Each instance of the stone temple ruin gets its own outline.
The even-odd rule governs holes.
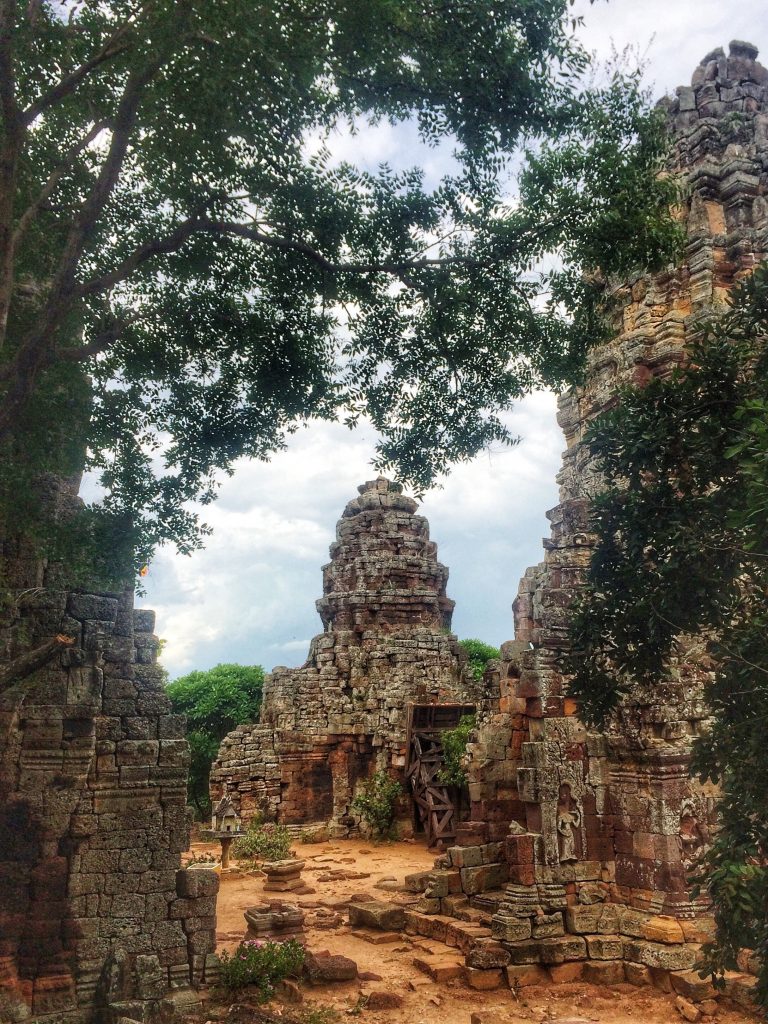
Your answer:
[[[451,639],[432,635],[428,673],[421,661],[422,642],[400,646],[396,673],[386,638],[400,636],[380,601],[387,572],[395,573],[399,630],[431,621],[417,599],[405,601],[406,588],[422,584],[395,564],[365,563],[359,544],[348,545],[360,499],[345,512],[319,607],[330,632],[314,641],[309,663],[293,673],[278,669],[267,688],[264,721],[254,729],[240,729],[224,741],[213,787],[258,805],[267,796],[270,810],[285,821],[327,820],[344,823],[356,776],[364,775],[370,750],[396,774],[402,772],[407,751],[405,701],[463,700],[475,705],[480,719],[470,749],[469,817],[455,826],[456,842],[428,876],[413,883],[423,896],[403,922],[423,934],[450,934],[468,907],[486,912],[492,931],[473,938],[467,961],[469,983],[488,988],[505,967],[509,983],[524,984],[536,979],[655,982],[692,996],[708,987],[691,970],[711,925],[704,905],[690,898],[685,876],[713,829],[715,793],[688,778],[691,744],[706,719],[695,643],[648,697],[625,701],[603,733],[585,729],[557,664],[568,643],[568,611],[591,554],[589,500],[600,485],[581,442],[589,420],[612,403],[618,386],[668,374],[685,359],[685,345],[695,336],[697,320],[723,302],[733,284],[766,257],[768,246],[768,74],[750,43],[711,52],[666,107],[676,141],[677,164],[688,180],[689,198],[681,215],[687,239],[681,266],[612,288],[614,340],[591,350],[585,385],[562,395],[558,417],[567,441],[560,481],[561,503],[547,515],[553,526],[542,563],[526,572],[514,605],[515,639],[503,646],[501,659],[486,673],[482,694],[467,685]],[[294,767],[337,744],[343,734],[340,775],[330,754],[325,778],[305,773],[303,787],[317,789],[317,800],[295,799]],[[732,996],[744,998],[752,983],[748,976],[730,982]],[[364,628],[359,641],[346,633],[351,623]],[[356,915],[374,923],[378,912],[372,907]],[[368,484],[361,501],[369,502],[377,492]],[[368,697],[356,704],[358,688]]]
[[[59,633],[69,642],[35,672],[0,690],[0,1022],[33,1021],[73,1024],[145,1019],[167,1002],[166,1011],[205,979],[215,945],[215,913],[218,877],[211,871],[181,869],[181,853],[190,846],[185,794],[189,753],[183,716],[172,715],[156,660],[153,612],[134,610],[132,593],[74,593],[61,589],[55,566],[43,565],[30,547],[0,533],[0,551],[8,585],[17,598],[16,617],[0,637],[5,663],[12,661],[20,649],[45,650]]]
[[[453,806],[450,826],[432,831],[445,848],[432,871],[411,878],[397,905],[372,901],[350,910],[354,925],[407,929],[461,950],[467,983],[478,988],[570,980],[653,983],[695,999],[710,991],[691,969],[711,926],[704,906],[688,895],[685,872],[713,830],[714,795],[688,778],[691,742],[705,722],[695,644],[647,699],[626,701],[603,733],[585,730],[556,665],[568,641],[568,609],[590,556],[589,499],[598,484],[581,442],[588,421],[613,401],[619,383],[641,383],[680,364],[700,316],[723,301],[734,282],[765,258],[768,247],[768,73],[749,44],[734,43],[707,56],[667,108],[690,193],[681,215],[687,238],[684,259],[675,270],[631,280],[613,290],[614,339],[591,352],[586,385],[561,397],[560,419],[568,444],[543,562],[525,574],[515,605],[515,635],[478,685],[449,627],[452,607],[426,522],[398,487],[380,480],[365,485],[343,513],[318,605],[324,626],[301,669],[276,669],[268,680],[261,722],[235,731],[223,743],[211,785],[246,821],[259,809],[291,826],[321,822],[340,835],[357,825],[350,808],[356,787],[379,766],[405,779],[412,762],[414,736],[434,737],[466,707],[475,707],[479,721],[470,746],[468,806]],[[17,681],[0,680],[0,1020],[68,1024],[166,1020],[214,970],[216,876],[206,870],[180,870],[180,854],[189,845],[184,793],[188,754],[183,720],[171,714],[156,665],[152,613],[134,610],[131,595],[72,592],[10,532],[0,529],[0,552],[9,587],[18,596],[13,620],[0,636],[5,664],[31,650],[48,652]],[[747,973],[728,980],[728,994],[746,1001],[752,983]]]
[[[447,569],[439,563],[425,518],[416,514],[417,502],[403,495],[401,486],[380,478],[360,486],[360,496],[348,503],[338,524],[330,562],[323,568],[323,595],[316,604],[326,631],[313,639],[307,661],[298,669],[277,668],[266,678],[261,719],[258,726],[240,726],[224,740],[211,774],[211,791],[215,800],[229,794],[245,822],[258,811],[285,824],[328,823],[333,834],[346,834],[356,822],[349,809],[357,784],[377,767],[391,768],[403,776],[408,755],[409,707],[435,704],[474,705],[479,690],[455,637],[448,632],[454,603],[446,595]]]

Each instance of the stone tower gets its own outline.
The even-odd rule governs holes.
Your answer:
[[[558,668],[559,655],[568,645],[569,609],[591,555],[589,504],[600,485],[582,442],[588,423],[614,400],[617,387],[668,374],[685,359],[686,344],[695,335],[698,318],[722,306],[732,285],[765,259],[768,248],[768,71],[756,61],[756,48],[734,41],[727,57],[721,48],[708,55],[694,73],[691,83],[665,104],[675,139],[677,170],[685,176],[689,193],[682,215],[686,238],[682,264],[663,273],[637,277],[613,289],[614,338],[591,351],[585,385],[561,396],[558,416],[568,444],[560,474],[560,504],[547,514],[553,526],[542,563],[526,572],[514,605],[516,640],[503,646],[495,707],[487,714],[475,745],[471,789],[472,818],[484,822],[495,815],[513,822],[511,905],[541,905],[547,884],[574,902],[583,887],[601,886],[604,898],[645,911],[692,919],[703,909],[689,899],[686,876],[697,849],[707,842],[713,823],[714,794],[688,777],[691,743],[705,722],[695,642],[689,642],[686,655],[648,695],[624,702],[604,734],[586,731]]]
[[[470,700],[476,685],[455,637],[449,634],[453,603],[446,595],[447,569],[439,563],[426,519],[416,513],[418,503],[404,495],[400,486],[381,478],[359,486],[359,496],[348,503],[339,521],[329,563],[323,569],[323,596],[316,602],[325,631],[312,640],[307,661],[299,669],[277,668],[266,678],[260,724],[240,727],[224,739],[211,775],[211,791],[215,800],[229,793],[245,821],[258,809],[284,823],[331,822],[334,829],[343,833],[355,822],[348,814],[356,784],[379,766],[401,774],[406,760],[407,705]]]
[[[0,631],[0,659],[3,669],[31,656],[35,669],[0,683],[0,1020],[66,1024],[155,1019],[164,1001],[163,1013],[170,1013],[181,988],[203,982],[215,945],[215,913],[218,878],[212,873],[181,870],[181,852],[188,848],[186,789],[189,753],[183,716],[173,715],[156,659],[155,613],[134,608],[132,592],[94,593],[67,590],[57,566],[44,563],[31,544],[6,532],[0,523],[0,568],[10,601]],[[76,487],[60,482],[63,499],[76,503]],[[68,642],[57,647],[57,633]]]

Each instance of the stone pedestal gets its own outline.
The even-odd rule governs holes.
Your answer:
[[[304,927],[305,913],[296,905],[278,901],[272,901],[254,906],[244,912],[247,925],[246,940],[263,940],[284,941],[288,939],[304,940]]]
[[[304,890],[308,887],[301,879],[301,872],[306,862],[290,858],[288,859],[264,863],[262,869],[268,878],[264,885],[264,892],[295,892]]]

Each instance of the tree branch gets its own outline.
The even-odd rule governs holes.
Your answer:
[[[10,382],[0,409],[0,440],[12,433],[17,416],[36,386],[40,373],[51,361],[55,334],[71,309],[75,287],[75,276],[86,240],[93,229],[119,178],[143,90],[162,65],[161,57],[131,76],[124,89],[113,123],[112,138],[108,152],[95,183],[74,219],[53,280],[46,303],[36,324],[23,340],[10,367],[4,369],[2,377]]]
[[[0,0],[0,108],[3,120],[3,136],[0,148],[0,351],[4,344],[12,289],[13,273],[12,239],[15,191],[19,155],[24,134],[15,94],[15,78],[13,64],[13,39],[17,10],[16,0]]]
[[[108,122],[100,121],[93,125],[85,137],[76,144],[66,153],[61,161],[51,173],[36,199],[29,205],[20,218],[13,235],[12,244],[15,252],[21,239],[41,208],[50,198],[62,177],[71,166],[73,161],[96,137],[100,132],[108,127]]]
[[[18,657],[0,670],[0,694],[14,684],[21,681],[48,663],[54,655],[64,648],[74,645],[75,639],[64,634],[59,634],[34,650],[26,653]]]
[[[63,78],[47,93],[39,98],[23,111],[22,117],[25,125],[29,125],[43,112],[75,91],[81,82],[95,69],[124,52],[130,47],[130,40],[125,39],[129,31],[134,25],[134,19],[150,4],[144,4],[136,13],[131,15],[123,24],[119,26],[98,52]]]

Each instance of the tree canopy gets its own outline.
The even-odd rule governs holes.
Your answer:
[[[62,475],[85,467],[100,473],[105,497],[91,508],[84,532],[102,537],[102,548],[144,564],[156,543],[170,541],[188,551],[200,542],[201,527],[188,502],[213,500],[219,476],[241,455],[267,459],[296,427],[314,417],[370,418],[380,435],[379,462],[422,490],[455,460],[470,457],[491,441],[511,441],[501,417],[512,401],[539,384],[558,385],[573,377],[587,341],[599,332],[593,290],[580,273],[585,266],[620,272],[669,259],[678,238],[667,212],[675,185],[658,173],[666,148],[660,118],[648,110],[635,73],[618,70],[600,86],[584,84],[589,59],[574,37],[570,0],[270,0],[62,0],[0,0],[0,512],[33,491],[42,470]],[[415,124],[424,142],[454,146],[457,170],[430,191],[422,169],[365,171],[330,155],[334,134],[384,119]],[[514,198],[507,196],[511,154],[524,165]],[[35,511],[32,497],[17,516],[30,527]],[[556,271],[536,273],[545,254],[556,256]]]
[[[736,967],[741,948],[754,950],[760,963],[757,999],[768,1008],[768,762],[765,745],[768,716],[768,367],[768,266],[760,267],[734,290],[728,312],[702,326],[700,338],[691,346],[688,365],[666,379],[653,379],[645,388],[624,390],[615,409],[597,419],[588,432],[589,447],[605,477],[606,490],[595,500],[593,518],[598,540],[585,591],[574,618],[571,692],[579,698],[581,717],[600,724],[625,694],[651,691],[674,671],[680,643],[694,635],[700,640],[705,699],[712,718],[694,745],[693,772],[720,785],[719,826],[701,864],[699,883],[713,899],[717,927],[716,942],[705,950],[707,966],[717,974]]]
[[[217,755],[221,740],[239,724],[257,722],[261,705],[265,670],[260,666],[244,666],[236,664],[219,664],[207,671],[194,671],[169,683],[166,689],[174,711],[186,715],[191,756],[188,797],[203,817],[210,807],[209,794],[209,776],[211,766]]]

